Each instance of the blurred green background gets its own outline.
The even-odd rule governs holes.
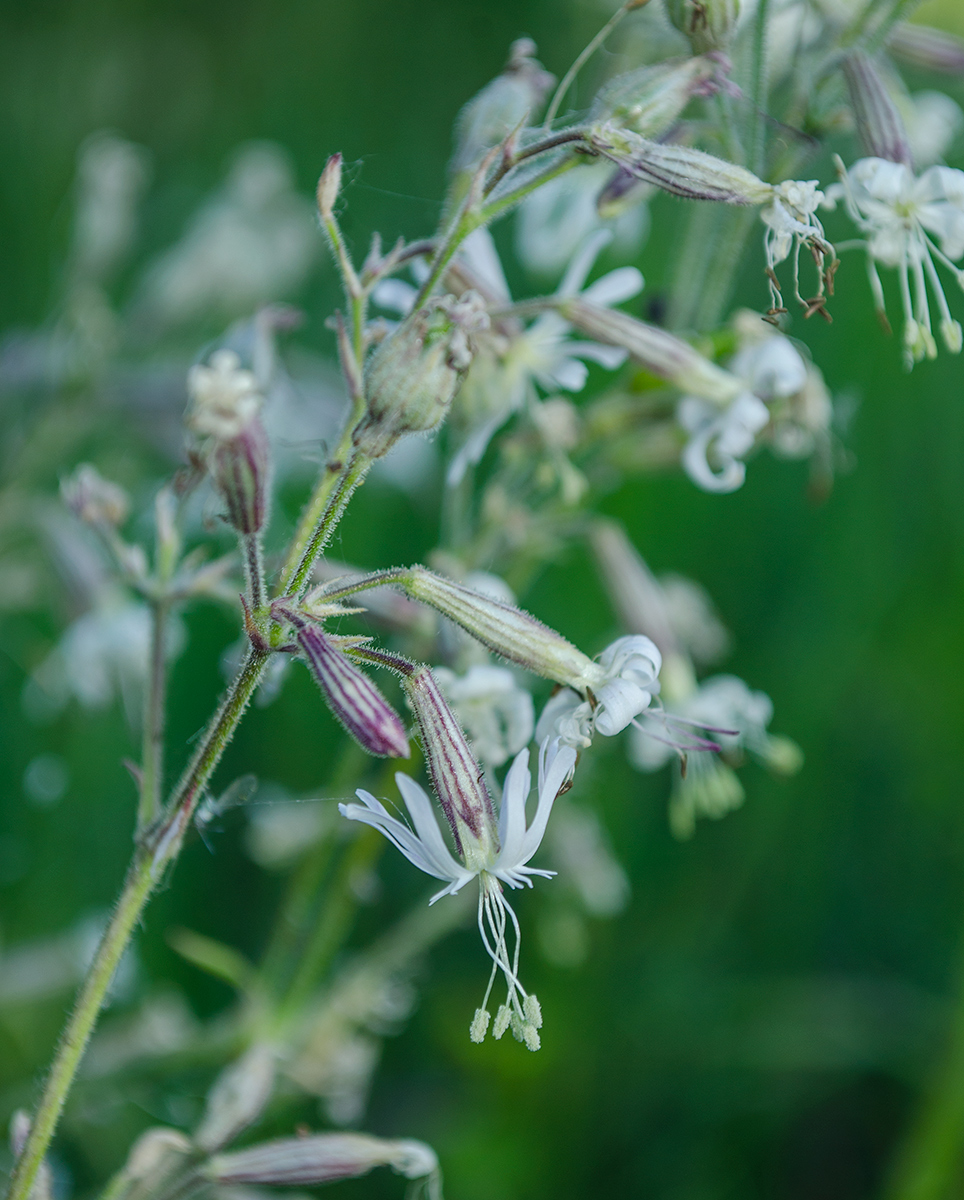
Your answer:
[[[945,355],[906,374],[875,322],[862,269],[855,259],[840,270],[832,327],[796,326],[836,394],[848,393],[854,416],[844,439],[854,461],[821,505],[808,501],[805,465],[759,457],[736,495],[702,495],[680,476],[628,482],[606,500],[655,569],[684,572],[707,586],[735,638],[726,668],[772,695],[776,728],[802,745],[807,764],[790,782],[747,768],[745,807],[681,845],[666,829],[667,777],[633,774],[619,746],[599,747],[578,793],[604,817],[634,893],[624,914],[594,925],[587,961],[568,971],[538,957],[528,895],[519,907],[529,937],[527,975],[547,1014],[543,1052],[530,1056],[514,1044],[471,1046],[464,1031],[485,974],[476,937],[460,932],[433,951],[414,1018],[386,1047],[364,1127],[428,1140],[441,1155],[452,1200],[618,1196],[849,1200],[878,1195],[960,1016],[964,912],[964,469],[962,362]],[[344,228],[357,249],[377,227],[387,239],[428,233],[439,213],[453,120],[462,104],[501,68],[510,40],[529,33],[544,63],[559,75],[606,17],[605,7],[566,0],[203,0],[40,0],[3,5],[0,41],[0,328],[39,326],[59,286],[70,235],[72,180],[79,143],[106,127],[150,149],[154,175],[143,215],[142,256],[170,243],[242,142],[266,137],[288,149],[307,196],[328,153],[341,149],[349,165]],[[111,904],[129,852],[134,791],[119,761],[138,749],[118,705],[93,714],[73,706],[43,722],[23,707],[25,678],[49,649],[70,602],[6,588],[0,648],[0,929],[5,949],[63,929]],[[245,857],[237,818],[208,847],[195,841],[148,912],[139,941],[140,989],[158,977],[174,982],[202,1017],[229,1005],[232,995],[175,956],[164,933],[183,924],[256,954],[281,885]],[[37,535],[30,504],[80,458],[109,464],[127,485],[165,465],[146,436],[133,446],[106,399],[99,419],[73,421],[69,402],[48,431],[40,404],[3,397],[5,538],[29,560]],[[306,678],[298,673],[273,707],[253,711],[221,775],[250,771],[303,792],[316,788],[341,742]],[[81,1085],[57,1152],[81,1191],[118,1165],[130,1137],[149,1122],[180,1120],[146,1085],[112,1091]],[[341,530],[339,553],[371,566],[423,557],[436,540],[423,508],[392,488],[373,486],[362,494]],[[592,653],[603,647],[615,624],[587,556],[577,548],[540,577],[522,603]],[[189,614],[190,649],[173,674],[171,736],[182,757],[221,683],[217,657],[237,633],[229,615],[202,608]],[[70,993],[0,1009],[1,1115],[31,1098]],[[406,864],[384,858],[382,895],[358,919],[359,943],[423,888]],[[336,301],[332,272],[321,267],[296,299],[308,316],[295,342],[331,353],[323,320]],[[67,765],[64,794],[40,802],[24,775],[43,753]],[[662,236],[644,248],[638,264],[657,292],[674,245]],[[401,1180],[379,1176],[336,1186],[346,1197],[402,1196]],[[740,301],[761,305],[760,263],[752,260],[741,283]],[[181,1073],[175,1091],[198,1100],[210,1075]],[[185,366],[215,329],[184,332]],[[678,228],[678,204],[659,201],[653,223]],[[951,2],[929,13],[961,21]],[[953,1127],[948,1144],[957,1156],[964,1128]]]

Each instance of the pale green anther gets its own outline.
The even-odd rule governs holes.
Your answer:
[[[534,1025],[528,1021],[520,1022],[520,1031],[519,1036],[529,1050],[534,1052],[540,1049],[541,1045],[541,1038]]]
[[[492,1030],[493,1037],[498,1040],[502,1037],[509,1027],[512,1021],[513,1015],[512,1011],[508,1005],[502,1004],[497,1011]]]
[[[536,1029],[541,1029],[543,1022],[541,1006],[535,994],[531,993],[525,997],[523,1004],[523,1012],[528,1022]]]
[[[482,1043],[485,1038],[491,1018],[491,1014],[485,1008],[477,1008],[470,1026],[470,1039],[475,1043]]]
[[[740,0],[665,0],[666,13],[673,25],[688,38],[694,53],[701,54],[711,51],[726,50],[733,36],[740,13]]]

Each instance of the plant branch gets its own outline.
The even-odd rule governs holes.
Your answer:
[[[145,830],[156,818],[160,807],[163,782],[163,765],[167,668],[166,659],[166,639],[169,610],[166,600],[158,598],[151,603],[151,642],[144,716],[140,792],[137,817],[137,831]]]

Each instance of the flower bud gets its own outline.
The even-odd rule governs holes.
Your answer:
[[[409,595],[430,605],[463,628],[494,653],[538,675],[572,687],[580,692],[602,681],[603,675],[595,663],[559,634],[529,614],[513,606],[434,573],[421,566],[414,566],[399,580]]]
[[[681,198],[713,201],[736,205],[757,205],[772,201],[774,189],[745,168],[688,146],[656,143],[608,121],[593,126],[588,133],[588,144],[597,153],[611,160],[638,178]]]
[[[482,298],[470,290],[458,300],[450,295],[436,299],[414,312],[374,350],[366,368],[364,386],[368,404],[367,414],[353,436],[357,447],[372,459],[384,455],[400,437],[408,433],[432,431],[443,421],[475,353],[474,333],[489,326]]]
[[[261,1115],[272,1094],[275,1078],[276,1053],[273,1047],[263,1044],[251,1047],[242,1057],[221,1073],[208,1095],[205,1113],[194,1139],[197,1146],[209,1154],[228,1144]]]
[[[195,365],[188,374],[188,385],[193,401],[187,417],[188,428],[206,440],[207,462],[214,483],[227,506],[229,523],[242,535],[258,534],[266,522],[270,471],[270,446],[259,414],[262,398],[253,373],[240,367],[240,360],[233,351],[224,349],[214,353],[209,366]]]
[[[665,6],[667,15],[674,26],[689,39],[694,54],[702,54],[710,51],[725,50],[731,41],[740,13],[740,0],[666,0]]]
[[[353,664],[350,660],[320,628],[291,611],[279,607],[274,610],[294,627],[296,640],[310,671],[322,692],[331,711],[351,736],[370,754],[383,757],[409,757],[409,747],[403,722],[372,681]]]
[[[342,172],[342,156],[339,152],[329,158],[319,179],[316,192],[316,200],[319,212],[323,220],[330,219],[340,191]]]
[[[713,363],[680,338],[617,310],[602,307],[579,297],[563,298],[558,307],[562,315],[578,329],[598,341],[626,349],[632,358],[652,373],[671,382],[682,391],[710,400],[718,404],[727,404],[739,394],[743,386],[737,378]]]
[[[912,161],[911,151],[903,121],[882,77],[871,59],[865,54],[857,52],[844,58],[843,67],[858,133],[868,156],[910,166]]]
[[[423,750],[434,790],[452,831],[457,850],[470,870],[477,869],[479,863],[490,862],[498,852],[499,842],[494,809],[484,781],[483,773],[470,748],[464,733],[443,695],[430,668],[422,667],[402,680],[406,695],[418,722]]]
[[[97,526],[105,526],[116,529],[126,521],[129,510],[129,498],[125,490],[118,485],[103,478],[91,464],[80,464],[70,476],[61,482],[61,494],[66,504],[76,516],[86,523]]]
[[[390,1166],[398,1173],[409,1179],[425,1178],[438,1170],[437,1156],[426,1143],[408,1139],[387,1140],[356,1133],[331,1133],[304,1137],[273,1140],[233,1153],[219,1155],[209,1160],[204,1169],[207,1178],[221,1184],[270,1184],[282,1186],[308,1185],[361,1176],[378,1166]]]
[[[456,127],[457,145],[452,164],[453,171],[463,171],[474,167],[490,148],[497,145],[539,107],[555,80],[534,57],[536,46],[530,38],[520,38],[511,45],[509,59],[502,74],[488,84],[462,108]]]
[[[721,71],[720,64],[701,55],[639,68],[616,77],[599,92],[593,107],[593,118],[598,121],[608,121],[646,137],[659,137],[674,124],[694,95],[706,91],[711,82]]]
[[[914,66],[953,75],[964,75],[964,40],[947,32],[913,22],[899,22],[893,27],[887,42],[888,49],[898,58]]]

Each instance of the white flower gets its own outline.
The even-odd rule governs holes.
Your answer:
[[[480,663],[471,666],[465,674],[460,676],[447,668],[437,667],[434,672],[442,690],[468,734],[474,753],[489,768],[498,768],[530,742],[534,726],[533,704],[531,694],[519,685],[512,671],[504,667]]]
[[[528,750],[520,751],[506,776],[498,824],[498,846],[481,854],[475,847],[467,848],[466,861],[458,861],[447,848],[428,795],[412,778],[400,772],[395,777],[414,828],[391,816],[378,799],[360,788],[357,794],[362,803],[340,804],[342,815],[378,828],[419,870],[447,883],[429,902],[458,892],[473,879],[479,878],[478,923],[482,941],[494,965],[483,1001],[470,1026],[472,1041],[483,1041],[491,1018],[486,1006],[497,974],[501,971],[507,983],[507,998],[496,1014],[493,1032],[499,1038],[508,1028],[533,1051],[540,1046],[538,1030],[542,1022],[537,999],[523,988],[518,977],[520,934],[518,919],[505,898],[502,885],[515,888],[532,885],[532,876],[550,877],[554,872],[528,866],[542,842],[554,801],[575,767],[575,751],[545,739],[539,755],[538,805],[531,825],[526,826],[526,803],[531,785]],[[514,948],[510,951],[510,933],[514,935]]]
[[[924,90],[905,97],[895,96],[903,118],[913,161],[919,169],[939,162],[964,129],[964,114],[957,102],[943,92]]]
[[[592,685],[591,695],[584,699],[573,689],[565,688],[556,693],[547,704],[537,726],[536,735],[538,739],[553,737],[572,747],[583,748],[591,745],[593,731],[609,737],[620,732],[648,707],[659,690],[659,674],[662,664],[661,653],[651,639],[642,635],[632,635],[617,639],[599,655],[599,678]]]
[[[626,352],[620,348],[571,338],[571,325],[556,312],[546,312],[526,327],[513,331],[497,328],[479,339],[478,352],[456,398],[451,424],[466,427],[461,443],[447,471],[447,481],[451,487],[460,481],[468,467],[479,462],[494,433],[520,408],[536,384],[545,391],[582,391],[588,377],[587,361],[596,362],[608,369],[616,369],[626,360]],[[506,308],[513,302],[490,234],[485,228],[474,231],[463,243],[458,258],[473,283],[491,304]],[[624,266],[605,274],[580,293],[601,307],[615,305],[639,293],[644,283],[638,269]],[[599,253],[613,236],[608,230],[600,230],[588,237],[571,261],[556,294],[562,296],[578,295]],[[372,297],[378,303],[401,313],[409,312],[417,294],[416,289],[396,278],[377,285]]]
[[[538,275],[558,276],[589,235],[603,228],[612,228],[615,244],[625,258],[631,258],[641,245],[649,226],[649,212],[644,203],[636,204],[622,212],[614,221],[604,221],[597,210],[596,199],[613,173],[609,163],[587,165],[566,173],[533,192],[517,210],[515,243],[518,257],[528,270]]]
[[[962,347],[962,326],[952,318],[934,260],[948,268],[960,285],[964,276],[955,264],[964,254],[964,171],[933,165],[917,177],[908,166],[878,158],[864,158],[846,170],[838,160],[842,183],[827,191],[830,205],[843,196],[849,215],[864,235],[870,283],[879,312],[885,314],[884,294],[875,263],[897,269],[904,320],[904,359],[908,369],[925,357],[934,358],[938,350],[932,333],[928,288],[936,302],[940,318],[939,330],[949,352],[959,353]]]
[[[197,364],[188,372],[188,387],[193,403],[188,415],[188,423],[195,432],[226,441],[238,437],[254,418],[261,407],[262,399],[254,372],[241,368],[239,355],[229,349],[220,349],[211,356],[209,365]]]
[[[744,481],[746,470],[743,459],[754,446],[757,436],[770,422],[768,403],[797,395],[807,383],[807,366],[788,338],[776,332],[755,338],[748,338],[728,365],[728,370],[745,384],[746,388],[723,410],[702,398],[687,396],[682,398],[677,409],[677,420],[690,436],[682,454],[682,465],[693,482],[705,491],[724,493],[738,489]]]
[[[759,213],[766,228],[764,243],[774,309],[782,309],[782,299],[773,273],[774,267],[787,259],[792,252],[794,256],[793,276],[795,299],[809,309],[813,302],[804,299],[799,292],[799,260],[801,248],[806,244],[813,250],[819,266],[830,249],[816,212],[825,199],[824,193],[820,191],[816,180],[804,181],[788,180],[775,186],[772,201]],[[823,278],[817,295],[822,295]]]

